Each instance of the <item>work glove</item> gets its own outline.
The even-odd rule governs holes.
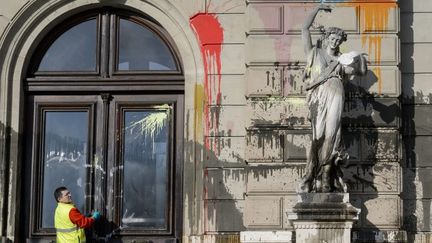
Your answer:
[[[101,215],[98,211],[94,211],[92,214],[92,218],[96,220],[96,221],[100,219]]]

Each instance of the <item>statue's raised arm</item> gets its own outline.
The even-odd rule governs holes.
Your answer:
[[[324,5],[320,4],[322,5],[317,6],[306,19],[302,29],[302,38],[304,47],[304,51],[307,56],[312,49],[313,47],[310,31],[310,28],[312,25],[318,12],[322,10],[327,12],[331,12],[332,8],[328,5]]]

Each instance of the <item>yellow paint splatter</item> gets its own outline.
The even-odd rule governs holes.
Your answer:
[[[194,111],[195,111],[194,115],[195,127],[194,136],[194,140],[197,141],[202,137],[203,133],[203,123],[202,125],[203,119],[204,109],[206,97],[204,90],[204,88],[202,84],[196,84],[195,86],[194,101]]]
[[[370,2],[364,3],[366,2],[358,3],[362,0],[355,0],[350,3],[345,3],[339,4],[343,6],[355,7],[359,7],[362,14],[361,24],[365,32],[372,32],[372,34],[362,34],[362,45],[364,49],[367,44],[368,46],[368,53],[371,58],[373,53],[376,64],[379,66],[373,69],[373,70],[377,77],[378,81],[378,94],[382,94],[382,89],[381,68],[379,67],[381,63],[381,56],[382,40],[383,36],[382,33],[388,30],[388,26],[389,16],[390,10],[397,8],[397,3],[392,2],[388,3]]]

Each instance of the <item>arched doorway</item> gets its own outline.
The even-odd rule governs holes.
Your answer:
[[[184,79],[182,68],[175,46],[169,36],[157,22],[148,17],[121,10],[108,8],[81,14],[65,21],[49,33],[33,55],[27,78],[24,83],[26,116],[24,140],[25,153],[23,170],[23,195],[24,201],[22,217],[25,227],[25,239],[33,243],[54,239],[53,217],[55,202],[52,195],[54,189],[59,186],[66,186],[71,190],[75,204],[84,214],[94,209],[101,211],[105,217],[90,237],[94,240],[116,240],[126,242],[138,239],[166,242],[175,241],[181,237],[182,186],[182,158]]]

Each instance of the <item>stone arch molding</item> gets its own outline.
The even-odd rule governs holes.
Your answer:
[[[23,81],[26,76],[27,67],[33,53],[38,44],[49,31],[64,20],[80,12],[106,6],[117,7],[148,15],[160,23],[171,36],[179,52],[185,75],[185,113],[193,113],[194,107],[193,92],[196,83],[202,82],[204,76],[199,45],[189,24],[189,16],[185,16],[179,9],[167,0],[75,0],[71,1],[59,0],[33,0],[24,4],[6,28],[0,38],[0,141],[5,141],[0,143],[0,195],[8,195],[7,198],[0,198],[1,215],[0,222],[0,237],[6,237],[13,240],[15,233],[15,226],[19,226],[19,208],[15,208],[16,203],[19,199],[20,191],[20,146],[20,137],[23,127]],[[192,130],[195,125],[192,119],[185,131]],[[187,159],[185,155],[184,163],[188,163]]]

